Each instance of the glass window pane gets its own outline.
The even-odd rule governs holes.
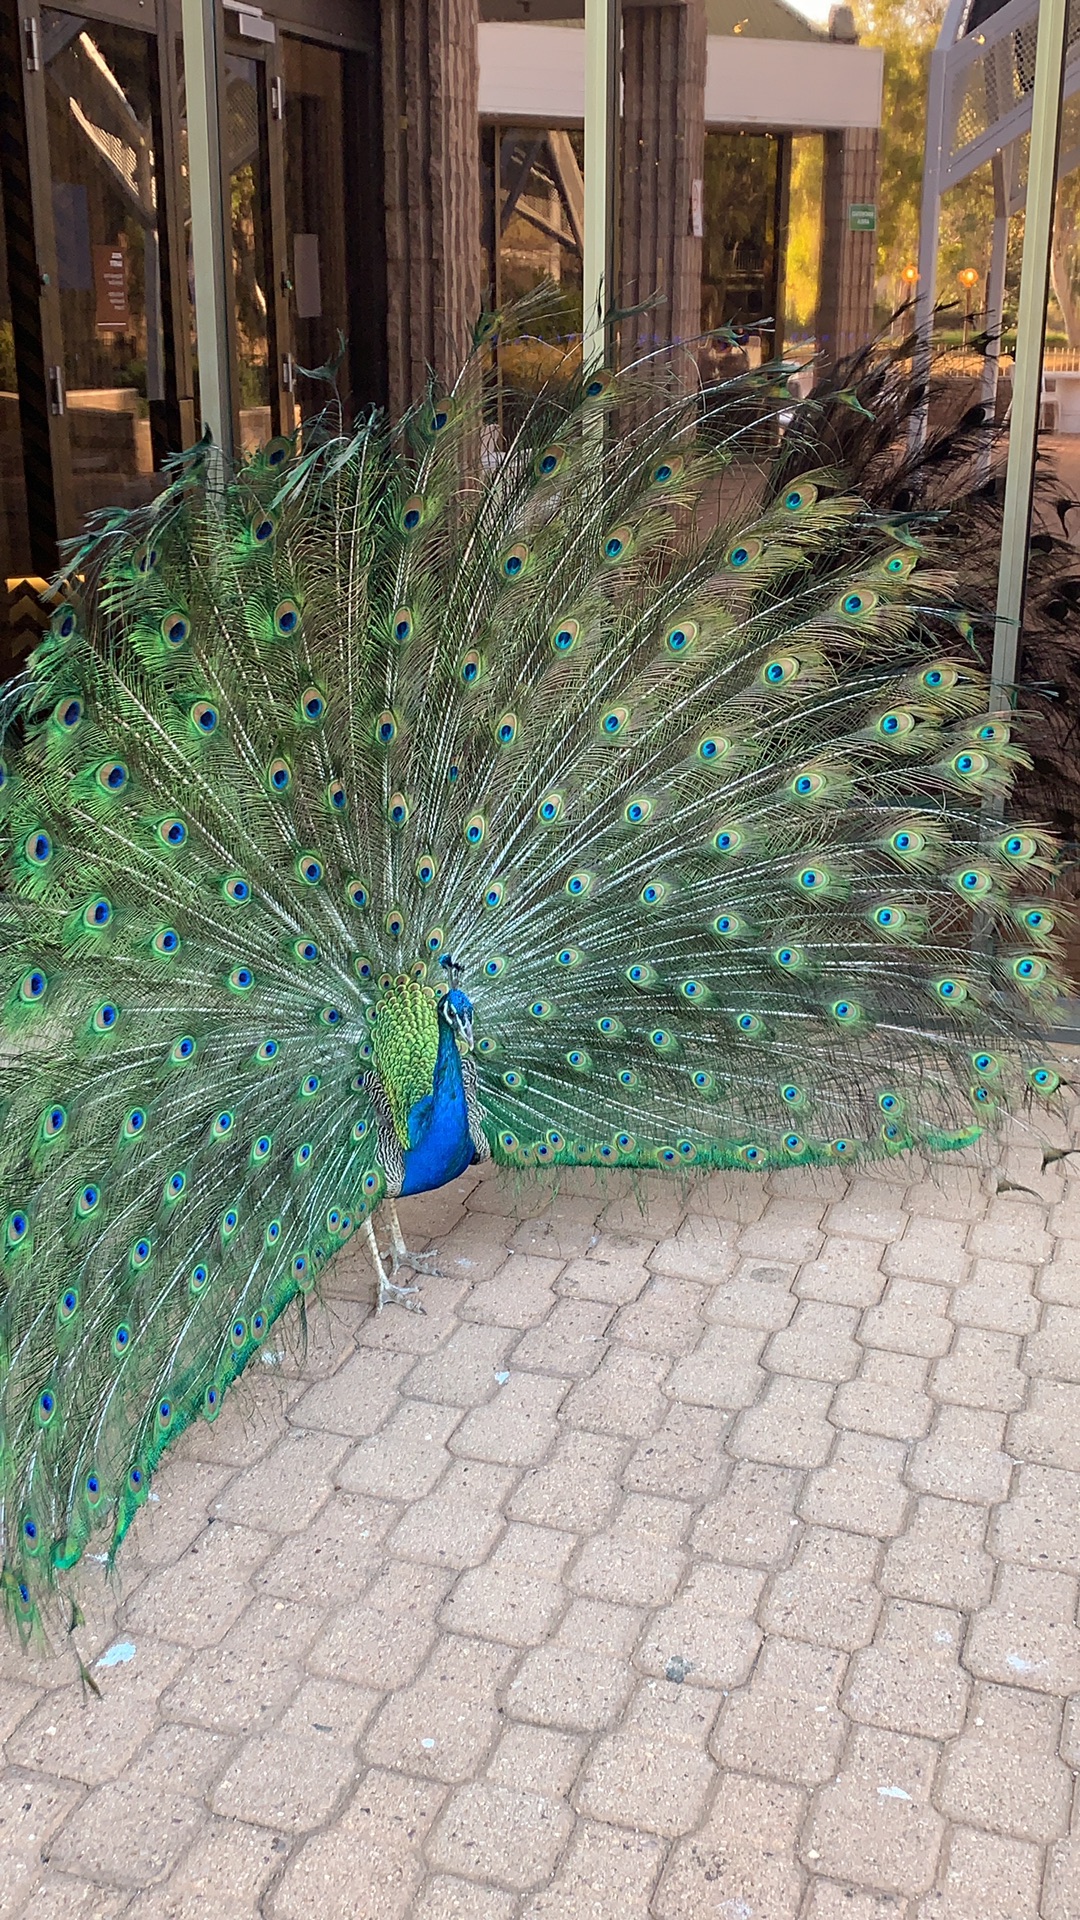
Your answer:
[[[145,33],[52,9],[42,9],[42,43],[60,311],[73,478],[73,504],[80,518],[95,507],[140,504],[156,492],[149,403],[164,401],[164,378],[155,121],[153,40]]]
[[[224,117],[228,159],[236,329],[241,451],[249,454],[274,434],[270,369],[268,294],[268,193],[264,109],[259,62],[239,56],[226,55]]]

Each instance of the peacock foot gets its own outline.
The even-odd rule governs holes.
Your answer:
[[[376,1312],[380,1312],[388,1304],[398,1305],[409,1311],[422,1314],[426,1311],[418,1297],[420,1289],[414,1285],[400,1285],[384,1272],[379,1277],[376,1301]]]
[[[388,1276],[377,1242],[372,1222],[369,1217],[364,1223],[369,1249],[377,1280],[376,1301],[376,1314],[388,1304],[396,1304],[412,1312],[424,1313],[425,1309],[418,1297],[419,1289],[414,1285],[400,1284],[393,1278],[402,1263],[400,1259],[392,1260],[392,1274]]]
[[[442,1277],[436,1263],[438,1259],[438,1251],[433,1249],[422,1252],[413,1252],[403,1246],[399,1248],[392,1245],[385,1257],[390,1259],[390,1272],[392,1279],[403,1266],[427,1277]]]
[[[406,1247],[395,1205],[391,1199],[384,1203],[390,1231],[391,1245],[387,1253],[391,1263],[391,1278],[395,1277],[403,1265],[417,1273],[432,1277],[440,1276],[436,1263],[438,1258],[437,1249],[424,1252],[412,1252]]]

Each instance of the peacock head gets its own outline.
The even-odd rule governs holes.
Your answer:
[[[473,1003],[457,984],[452,984],[439,1003],[440,1017],[450,1029],[455,1039],[466,1051],[471,1052],[474,1045],[473,1022]],[[449,973],[453,982],[464,970],[448,956],[444,956],[442,963]]]

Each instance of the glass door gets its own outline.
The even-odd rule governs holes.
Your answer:
[[[228,221],[231,237],[236,407],[239,415],[238,450],[246,456],[292,425],[291,408],[281,377],[276,276],[274,272],[272,168],[269,86],[265,60],[245,54],[225,52],[222,96]]]
[[[55,267],[50,405],[65,421],[70,484],[69,509],[78,525],[94,508],[141,505],[161,485],[159,463],[166,450],[167,376],[163,295],[160,107],[155,36],[145,30],[53,8],[40,13],[40,69],[43,80],[43,127]]]
[[[385,331],[384,242],[381,217],[382,163],[375,60],[369,50],[328,45],[285,31],[281,41],[281,73],[284,85],[284,254],[294,398],[299,418],[310,418],[331,404],[340,403],[347,421],[368,405],[385,401]]]

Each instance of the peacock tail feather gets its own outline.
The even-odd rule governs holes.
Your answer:
[[[387,1182],[379,1126],[389,1112],[400,1158],[440,1048],[437,1001],[457,979],[476,1005],[475,1093],[492,1153],[506,1166],[793,1167],[966,1143],[1008,1102],[1059,1084],[1030,1041],[1062,987],[1052,904],[1053,844],[1037,823],[1006,821],[1005,802],[1024,753],[989,699],[936,530],[867,507],[820,458],[826,412],[809,401],[781,436],[775,370],[695,396],[653,381],[650,409],[628,405],[629,380],[577,375],[521,408],[501,458],[477,478],[485,341],[451,393],[434,392],[401,426],[272,443],[233,475],[198,449],[151,507],[94,528],[74,555],[50,632],[32,660],[2,772],[4,893],[0,899],[3,1307],[0,1313],[0,1482],[4,1595],[25,1631],[100,1527],[116,1552],[165,1447],[196,1416],[210,1418],[280,1315],[376,1206]]]

